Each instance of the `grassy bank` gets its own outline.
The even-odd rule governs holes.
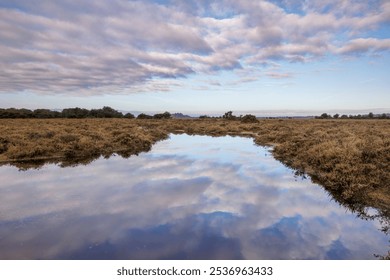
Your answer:
[[[25,119],[10,119],[0,121],[0,164],[13,164],[21,168],[30,167],[26,161],[33,160],[43,163],[48,161],[57,162],[63,165],[88,162],[100,156],[109,156],[115,152],[125,157],[149,150],[155,142],[167,138],[170,133],[181,133],[218,136],[228,135],[252,137],[258,145],[272,145],[274,156],[288,166],[295,169],[298,174],[307,174],[329,191],[335,199],[364,215],[366,207],[374,207],[380,210],[382,216],[390,217],[390,120],[261,120],[257,123],[244,123],[219,119],[186,120],[92,119],[55,119],[51,120]]]

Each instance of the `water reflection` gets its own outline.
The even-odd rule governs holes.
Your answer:
[[[294,177],[292,172],[273,159],[265,148],[254,146],[252,140],[244,138],[172,135],[171,139],[156,144],[151,152],[127,159],[116,157],[94,161],[90,165],[62,168],[54,164],[46,165],[39,170],[18,171],[15,167],[0,167],[0,259],[371,259],[376,254],[386,254],[388,241],[377,220],[367,221],[358,218],[336,203],[319,187],[305,180]]]

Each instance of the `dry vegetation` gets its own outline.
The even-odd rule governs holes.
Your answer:
[[[390,120],[261,120],[256,123],[245,123],[220,119],[168,120],[112,119],[58,119],[48,120],[26,119],[4,120],[0,120],[0,164],[11,164],[21,167],[28,167],[25,161],[34,160],[36,164],[51,161],[65,165],[90,161],[100,156],[108,157],[115,152],[125,157],[150,149],[155,142],[167,138],[170,133],[181,133],[216,136],[228,135],[253,137],[256,144],[272,146],[274,156],[288,166],[296,170],[298,174],[307,174],[331,193],[335,199],[365,216],[366,207],[374,207],[379,210],[382,217],[390,217]]]

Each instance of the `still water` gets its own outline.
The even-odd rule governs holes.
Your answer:
[[[307,180],[295,177],[293,172],[274,159],[267,148],[255,146],[249,138],[171,135],[170,139],[157,143],[150,152],[126,159],[116,156],[106,159],[101,158],[88,165],[64,168],[54,164],[48,164],[37,170],[19,171],[16,167],[0,166],[0,259],[373,259],[375,254],[386,254],[389,244],[386,235],[381,232],[379,222],[361,220],[338,204],[320,187]]]

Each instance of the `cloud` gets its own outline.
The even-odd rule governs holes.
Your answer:
[[[367,52],[374,53],[390,50],[390,39],[384,39],[380,40],[375,38],[358,38],[360,39],[355,39],[350,41],[345,45],[344,46],[337,49],[336,52],[349,55],[367,53]]]
[[[278,79],[292,78],[293,76],[293,74],[292,73],[288,73],[272,72],[267,72],[266,75],[271,78]]]
[[[388,39],[376,38],[369,33],[390,22],[390,2],[377,0],[367,1],[348,0],[306,1],[285,0],[281,1],[235,1],[231,0],[209,1],[126,1],[122,0],[104,1],[27,1],[17,0],[10,3],[0,3],[0,92],[12,93],[25,91],[50,94],[69,94],[88,95],[114,93],[121,94],[151,90],[160,91],[155,85],[164,80],[171,82],[175,79],[190,77],[190,75],[215,73],[221,71],[234,71],[238,69],[261,69],[275,61],[290,62],[309,62],[325,55],[350,55],[381,52],[390,50]],[[162,90],[171,90],[169,85]]]

